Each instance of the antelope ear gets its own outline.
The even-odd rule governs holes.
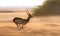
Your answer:
[[[27,14],[30,14],[29,11],[26,11]]]

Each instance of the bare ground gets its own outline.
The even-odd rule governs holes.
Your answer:
[[[31,19],[31,20],[28,24],[24,26],[26,28],[21,29],[23,30],[18,31],[15,24],[13,23],[0,23],[0,36],[60,36],[60,22],[59,24],[58,19],[55,21],[51,20],[51,17],[50,19],[46,19],[42,17],[43,18],[35,18]],[[38,19],[39,19],[39,20],[38,21]]]

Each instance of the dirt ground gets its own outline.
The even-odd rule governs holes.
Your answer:
[[[30,22],[23,27],[26,27],[19,31],[18,31],[18,29],[16,28],[16,25],[12,22],[12,19],[16,16],[20,17],[21,16],[22,18],[25,18],[27,16],[26,13],[14,13],[14,14],[9,13],[9,14],[4,13],[4,16],[3,13],[0,13],[0,19],[2,21],[3,20],[4,22],[0,22],[0,36],[60,36],[60,16],[46,16],[46,17],[39,17],[39,18],[35,17],[31,19]],[[9,23],[8,21],[10,21]],[[16,14],[14,15],[14,14]],[[22,15],[22,16],[21,15]],[[6,21],[6,22],[5,22]]]

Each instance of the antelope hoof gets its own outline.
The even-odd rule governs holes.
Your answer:
[[[25,27],[21,27],[20,30],[24,28]]]

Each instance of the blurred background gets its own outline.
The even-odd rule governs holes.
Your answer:
[[[37,7],[38,5],[42,5],[44,1],[47,1],[45,0],[0,0],[0,20],[1,22],[5,22],[12,21],[11,19],[13,19],[15,17],[20,17],[18,16],[24,12],[25,14],[26,10],[30,12],[32,12],[32,9]],[[19,15],[19,13],[20,13],[20,14]],[[23,14],[23,16],[24,16],[24,15]]]
[[[0,0],[0,36],[60,36],[60,0]],[[12,20],[16,17],[17,17],[21,18],[26,19],[28,16],[26,12],[26,11],[30,11],[29,12],[34,18],[31,19],[27,25],[25,25],[25,28],[19,31],[17,29],[15,23],[14,24]]]

